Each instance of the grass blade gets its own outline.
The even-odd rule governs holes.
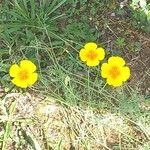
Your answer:
[[[40,146],[37,141],[31,134],[26,132],[26,131],[22,129],[23,136],[26,141],[30,144],[33,149],[34,150],[42,150],[40,147]]]
[[[13,114],[15,111],[16,106],[16,102],[13,102],[10,107],[9,112],[9,117],[7,123],[6,121],[5,132],[3,138],[1,149],[2,150],[6,150],[6,147],[7,141],[10,135],[12,128],[12,118]]]
[[[51,6],[52,10],[47,14],[50,15],[51,14],[60,7],[67,1],[65,0],[63,0],[57,4],[53,9]],[[58,1],[54,1],[52,5],[56,3]]]

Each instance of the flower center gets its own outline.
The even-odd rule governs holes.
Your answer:
[[[116,66],[114,66],[112,67],[111,68],[109,71],[110,75],[113,79],[116,79],[120,74],[120,69]]]
[[[29,78],[29,74],[27,70],[22,70],[19,72],[19,76],[20,80],[27,80]]]
[[[89,53],[87,55],[87,57],[91,60],[95,60],[93,59],[97,58],[97,53],[94,51],[93,50],[89,51]]]

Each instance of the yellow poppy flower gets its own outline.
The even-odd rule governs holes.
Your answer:
[[[79,58],[80,56],[81,61],[86,62],[87,66],[97,66],[100,62],[100,60],[103,60],[105,56],[105,51],[104,49],[100,47],[101,48],[98,48],[96,43],[91,42],[86,44],[85,44],[84,48],[81,49],[79,53]]]
[[[22,60],[20,63],[20,65],[14,64],[10,67],[9,73],[10,75],[13,79],[11,80],[13,84],[14,84],[19,87],[23,88],[27,88],[28,86],[32,85],[36,82],[38,78],[38,74],[34,71],[36,71],[36,68],[35,63],[34,65],[31,61],[27,60]]]
[[[108,59],[108,63],[103,63],[101,67],[101,75],[103,78],[107,78],[107,82],[110,86],[111,85],[115,87],[120,86],[124,83],[123,82],[128,80],[130,76],[130,68],[126,66],[125,67],[125,62],[123,58],[117,56],[113,56]]]

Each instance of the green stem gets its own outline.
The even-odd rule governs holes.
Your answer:
[[[88,68],[88,102],[90,102],[90,68]]]

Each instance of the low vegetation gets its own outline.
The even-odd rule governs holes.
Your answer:
[[[150,21],[150,4],[144,0],[121,1],[117,0],[95,0],[40,0],[4,0],[0,2],[0,94],[0,149],[5,150],[100,150],[149,150],[150,148],[150,81],[150,38],[149,33],[150,29],[149,25]],[[107,70],[112,69],[110,58],[115,58],[119,69],[111,74],[107,75]],[[89,52],[86,43],[93,43],[97,46],[90,57],[84,57],[85,53]],[[120,72],[119,80],[112,81],[112,77],[116,76],[116,72]],[[96,52],[99,47],[101,50],[101,54]],[[123,62],[123,65],[118,64]]]

